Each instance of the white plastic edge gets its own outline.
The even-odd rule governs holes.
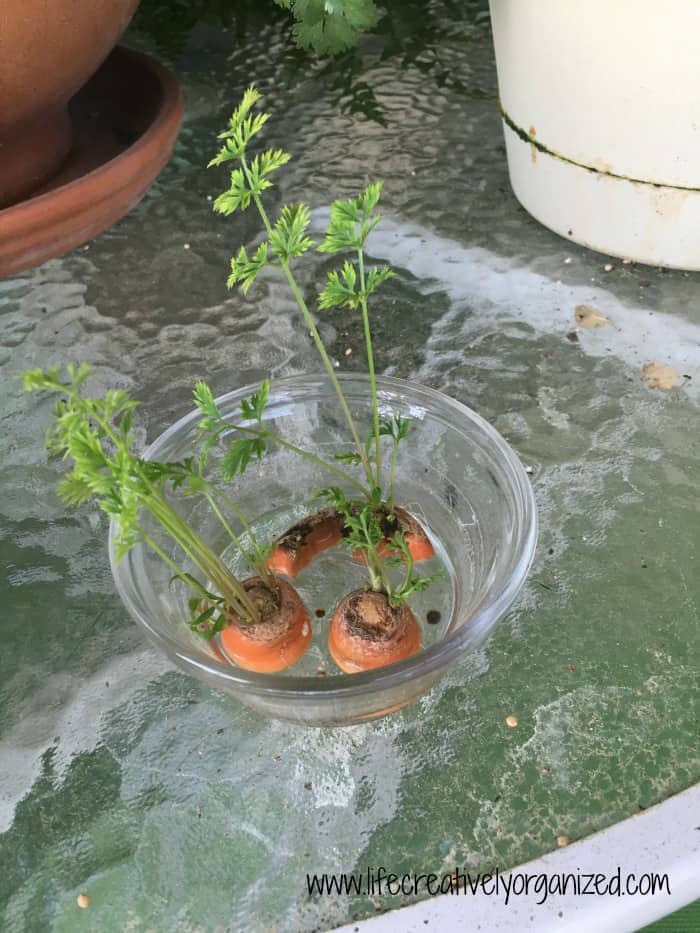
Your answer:
[[[505,123],[504,130],[510,179],[514,193],[524,208],[541,223],[563,237],[600,252],[652,265],[693,270],[700,270],[700,190],[686,190],[633,181],[585,168],[537,149],[518,135]]]
[[[568,933],[632,933],[700,897],[700,788],[698,784],[639,814],[622,821],[598,833],[504,873],[554,874],[574,872],[614,874],[620,865],[623,874],[668,873],[671,894],[610,896],[549,895],[543,904],[538,905],[539,895],[511,897],[507,906],[501,897],[478,894],[440,895],[366,920],[348,924],[337,929],[336,933],[397,933],[420,933],[480,930],[484,933],[522,933],[526,931]]]

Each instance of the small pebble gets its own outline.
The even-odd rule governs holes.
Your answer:
[[[317,676],[319,677],[323,677],[327,676],[327,671],[323,668],[318,668],[317,672]]]
[[[345,356],[347,357],[353,354],[351,353],[353,352],[351,347],[348,347],[345,351]]]
[[[570,264],[572,261],[571,257],[567,257],[564,259],[564,263],[566,264]]]
[[[88,895],[84,893],[80,893],[77,898],[77,903],[79,907],[83,909],[87,909],[90,903],[90,899]]]
[[[189,250],[190,249],[190,245],[189,243],[186,243],[182,245],[185,250]]]
[[[326,610],[322,608],[319,608],[315,610],[315,616],[318,618],[322,618],[326,615]]]
[[[532,475],[534,471],[532,467],[530,466],[525,466],[525,471],[528,475]]]
[[[632,260],[630,259],[623,259],[623,263],[624,265],[628,265],[632,263]]]
[[[613,269],[613,265],[609,263],[608,263],[604,265],[604,271],[607,272],[611,272]]]
[[[335,368],[339,368],[340,364],[338,360],[335,360],[333,364]]]
[[[506,723],[509,727],[513,728],[518,726],[518,721],[517,717],[511,714],[506,717]]]
[[[557,845],[560,847],[564,847],[568,845],[570,841],[568,836],[563,835],[559,835],[557,838]]]
[[[439,623],[441,619],[441,613],[437,610],[431,610],[427,612],[426,619],[428,624],[435,625]]]
[[[212,195],[207,195],[206,197],[207,201],[212,201],[213,198]]]

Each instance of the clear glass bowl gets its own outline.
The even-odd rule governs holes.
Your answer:
[[[361,582],[363,572],[342,547],[325,552],[294,581],[311,614],[315,632],[311,649],[297,666],[281,674],[254,674],[226,664],[217,654],[216,647],[189,632],[186,587],[170,583],[171,570],[143,546],[134,547],[118,566],[114,554],[114,526],[110,532],[110,554],[116,586],[130,614],[145,627],[153,641],[178,665],[210,686],[225,691],[265,715],[312,725],[344,725],[384,715],[422,696],[459,658],[482,644],[514,600],[529,570],[536,543],[536,512],[532,488],[521,462],[503,438],[477,414],[438,391],[398,379],[378,378],[381,415],[399,414],[412,420],[409,439],[401,444],[397,471],[396,502],[417,516],[428,530],[446,569],[445,577],[410,604],[423,624],[424,646],[419,654],[397,664],[360,674],[341,674],[324,653],[327,628],[335,603]],[[338,482],[334,475],[279,446],[272,447],[227,489],[258,530],[273,536],[313,509],[312,496],[319,488]],[[350,450],[348,431],[332,388],[325,376],[303,375],[274,381],[264,421],[278,434],[328,460],[338,450]],[[194,452],[199,414],[192,412],[163,433],[147,450],[145,457],[161,460],[181,459]],[[217,552],[225,552],[226,541],[211,511],[195,498],[179,498],[176,506]],[[362,375],[338,375],[352,412],[364,436],[372,423],[368,380]],[[256,387],[244,387],[217,399],[223,415],[235,423],[243,423],[238,406]],[[427,625],[426,616],[430,606],[439,605],[441,624]]]

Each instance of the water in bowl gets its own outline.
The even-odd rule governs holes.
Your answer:
[[[340,544],[321,553],[292,581],[309,613],[313,628],[312,641],[307,651],[297,664],[281,673],[297,676],[331,676],[343,674],[331,658],[327,645],[328,627],[337,603],[352,590],[363,587],[367,582],[367,572],[363,566],[353,561],[349,550]],[[449,630],[454,604],[454,568],[437,535],[420,519],[434,547],[436,557],[416,565],[416,570],[422,577],[442,572],[426,591],[417,593],[411,598],[409,604],[421,626],[423,647],[427,646],[442,638]],[[303,506],[277,508],[264,514],[251,523],[254,534],[261,543],[271,542],[310,512]],[[237,578],[243,580],[252,575],[249,567],[236,547],[231,545],[220,556]],[[401,577],[401,568],[395,568],[391,574],[398,581]],[[249,539],[242,535],[241,542],[244,547],[249,547]]]

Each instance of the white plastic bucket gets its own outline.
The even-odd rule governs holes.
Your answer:
[[[665,5],[646,0],[490,0],[500,94],[510,178],[516,197],[535,218],[562,236],[602,252],[655,265],[700,270],[700,1],[673,0]]]

